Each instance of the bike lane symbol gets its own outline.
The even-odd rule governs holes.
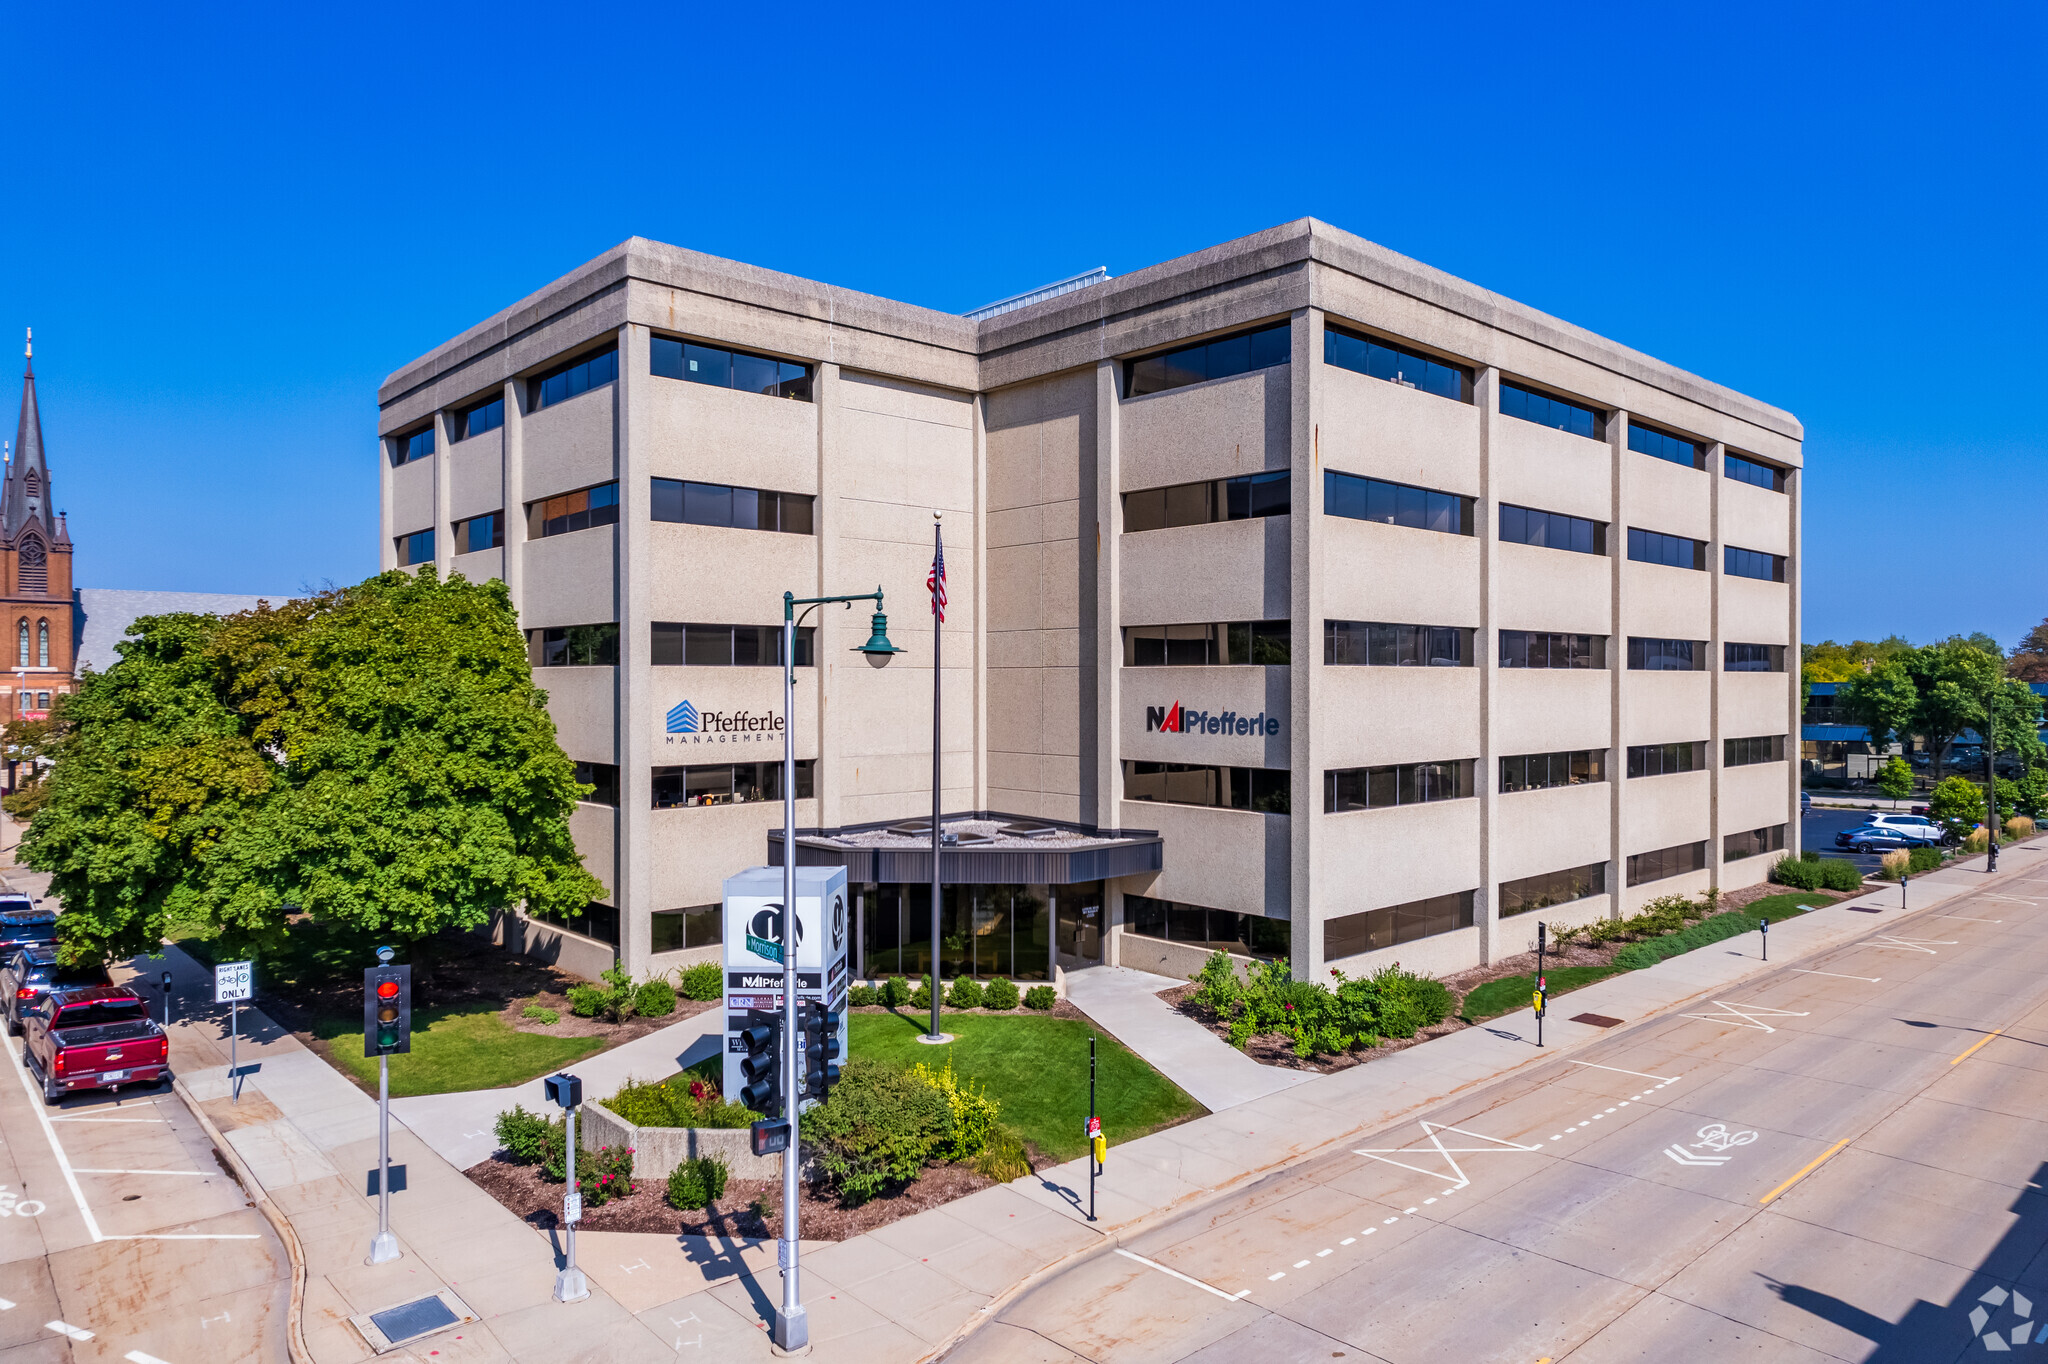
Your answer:
[[[1664,1149],[1664,1154],[1678,1164],[1689,1166],[1720,1166],[1732,1159],[1732,1150],[1753,1143],[1759,1134],[1752,1130],[1731,1131],[1725,1124],[1713,1123],[1699,1129],[1696,1141],[1688,1145],[1674,1144]]]

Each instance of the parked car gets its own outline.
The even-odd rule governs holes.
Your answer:
[[[167,1034],[150,1016],[145,1002],[135,992],[124,987],[107,986],[51,991],[41,1003],[25,1012],[24,1061],[40,1083],[46,1103],[57,1103],[67,1094],[91,1089],[153,1084],[169,1077]]]
[[[31,905],[26,908],[0,909],[0,960],[9,959],[16,950],[26,946],[54,944],[56,937],[56,914],[52,911],[35,908]]]
[[[1896,828],[1926,836],[1938,845],[1954,842],[1954,835],[1944,826],[1921,814],[1907,814],[1886,813],[1869,815],[1865,823],[1878,826]]]
[[[0,890],[0,913],[28,911],[37,909],[37,902],[33,897],[24,892]]]
[[[1934,845],[1935,840],[1922,832],[1880,825],[1866,824],[1838,832],[1835,838],[1835,847],[1859,853],[1868,853]]]
[[[1812,798],[1809,792],[1802,790],[1800,798],[1801,810],[1802,815],[1810,813],[1812,808]]]
[[[103,966],[63,966],[58,963],[56,948],[46,945],[34,945],[17,950],[0,972],[0,1007],[4,1009],[8,1035],[21,1035],[23,1012],[36,1006],[53,989],[61,990],[111,985],[111,981]]]

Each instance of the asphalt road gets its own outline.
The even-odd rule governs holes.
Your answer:
[[[1623,1029],[1577,1056],[1483,1088],[1391,1130],[1359,1133],[1353,1149],[1307,1160],[1217,1204],[1153,1228],[1035,1287],[950,1353],[951,1362],[1388,1360],[1394,1362],[1855,1361],[1920,1364],[2048,1349],[2048,867],[1926,914],[1873,916],[1871,936],[1734,988],[1728,997]]]
[[[291,1264],[272,1227],[219,1164],[202,1129],[168,1086],[74,1096],[48,1107],[22,1065],[20,1040],[6,1039],[7,1058],[0,1061],[0,1362],[125,1361],[129,1364],[227,1364],[231,1361],[284,1361]]]

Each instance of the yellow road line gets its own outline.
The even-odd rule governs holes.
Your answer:
[[[2002,1033],[2002,1029],[1994,1031],[1953,1059],[1949,1064],[1953,1066],[1969,1056]]]
[[[1848,1144],[1850,1139],[1845,1138],[1838,1142],[1763,1197],[1759,1203],[1766,1205],[1799,1181]]]

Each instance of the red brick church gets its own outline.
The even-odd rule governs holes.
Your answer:
[[[72,689],[76,646],[71,544],[63,515],[52,511],[54,503],[39,418],[30,335],[17,431],[0,486],[0,658],[6,662],[0,681],[7,698],[0,715],[6,719],[42,718],[49,712],[54,698]]]

